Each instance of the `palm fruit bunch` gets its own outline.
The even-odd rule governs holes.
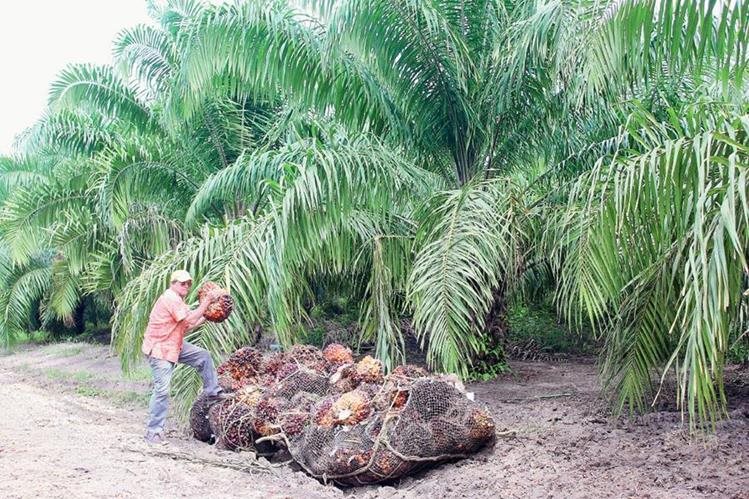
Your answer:
[[[247,383],[247,379],[242,379],[238,380],[233,378],[230,373],[226,372],[218,374],[218,383],[222,390],[226,392],[233,392],[238,390],[242,388]]]
[[[374,478],[378,480],[386,479],[390,477],[403,466],[409,466],[407,463],[390,451],[386,449],[380,448],[375,455],[373,461],[370,473],[374,474]]]
[[[292,364],[293,367],[282,367],[279,371],[279,377],[268,391],[273,396],[289,400],[297,393],[304,392],[321,396],[327,394],[330,390],[328,377],[318,372],[305,367]]]
[[[495,424],[493,418],[485,411],[483,409],[475,408],[470,413],[467,423],[469,430],[469,437],[478,442],[484,442],[493,439],[495,435]]]
[[[326,363],[321,351],[315,347],[310,345],[294,345],[287,353],[288,358],[318,373],[326,373]]]
[[[437,454],[462,454],[462,448],[465,444],[465,428],[451,420],[444,417],[437,417],[428,420],[428,427],[432,436],[434,448]]]
[[[190,426],[193,436],[197,439],[203,442],[209,442],[213,439],[213,435],[208,418],[209,409],[217,402],[215,398],[203,393],[194,401],[189,416]]]
[[[206,320],[217,323],[222,322],[228,318],[234,307],[234,300],[228,293],[217,297],[219,298],[210,304],[204,313]]]
[[[278,417],[278,423],[282,432],[288,437],[292,438],[302,433],[309,422],[311,418],[309,410],[297,409],[292,409],[281,413]]]
[[[360,448],[352,447],[338,447],[335,451],[332,457],[331,474],[336,475],[346,475],[357,471],[369,464],[372,456],[372,449],[364,450]]]
[[[353,363],[353,357],[351,349],[340,344],[336,343],[332,343],[323,349],[322,355],[328,363],[335,369],[342,365]]]
[[[382,363],[368,355],[367,355],[355,365],[355,371],[353,374],[353,379],[361,383],[363,382],[370,383],[381,383],[383,380],[383,372]]]
[[[219,376],[219,381],[224,389],[227,390],[227,383],[230,390],[236,390],[249,383],[262,372],[263,356],[258,350],[252,347],[242,347],[236,351],[223,363],[216,369]]]
[[[364,392],[359,389],[343,394],[336,399],[331,399],[332,403],[320,407],[316,416],[315,421],[318,425],[326,427],[339,426],[353,426],[365,420],[370,414],[372,409],[369,396]]]
[[[263,364],[263,370],[264,374],[276,377],[278,372],[281,368],[289,363],[289,359],[285,353],[280,352],[272,354],[266,358]]]
[[[355,368],[355,364],[344,364],[337,369],[329,378],[329,382],[333,391],[336,393],[344,393],[353,390],[358,386],[359,382],[355,377],[356,370]]]
[[[392,375],[408,378],[415,378],[426,377],[430,374],[424,369],[418,366],[410,364],[404,364],[396,367],[391,374]]]
[[[410,405],[415,408],[419,415],[426,420],[430,420],[445,413],[451,407],[463,405],[465,398],[454,386],[447,382],[433,379],[426,379],[414,383],[409,396],[412,401]]]
[[[212,322],[222,322],[228,318],[234,307],[234,302],[228,291],[222,288],[215,282],[208,281],[202,285],[198,292],[198,298],[201,303],[207,296],[207,295],[218,290],[221,294],[207,308],[203,315],[208,320]]]
[[[289,362],[280,366],[277,370],[275,376],[276,380],[279,381],[285,380],[300,370],[300,368],[298,364],[294,362]]]
[[[253,412],[250,407],[233,399],[226,399],[210,407],[208,415],[209,423],[218,445],[230,450],[248,450],[254,448],[254,436],[252,432]]]
[[[257,404],[254,410],[253,430],[258,434],[262,436],[269,436],[280,432],[280,428],[278,421],[278,417],[281,407],[284,403],[284,400],[276,397],[272,397],[264,396]]]
[[[407,456],[434,456],[434,439],[428,424],[413,412],[409,412],[407,416],[401,418],[396,421],[393,429],[388,434],[390,446],[401,454]]]
[[[396,411],[402,409],[405,405],[409,398],[410,390],[410,385],[408,380],[391,374],[386,379],[385,383],[381,386],[379,391],[373,397],[373,404],[376,409],[380,411]]]
[[[331,410],[332,406],[336,399],[336,397],[326,397],[317,403],[313,410],[314,415],[313,420],[316,425],[323,428],[332,428],[336,424]]]
[[[258,404],[263,396],[264,390],[261,386],[254,384],[249,384],[240,388],[234,395],[235,400],[251,408],[255,408]]]

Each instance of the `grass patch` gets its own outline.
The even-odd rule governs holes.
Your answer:
[[[87,345],[75,344],[58,343],[50,348],[48,351],[49,354],[55,357],[74,357],[81,354],[86,346]]]
[[[101,389],[93,385],[87,384],[85,385],[80,385],[76,387],[75,392],[77,394],[83,396],[96,398],[101,397],[106,397],[108,392],[107,390]]]
[[[100,388],[91,384],[84,384],[76,387],[75,393],[80,396],[105,399],[109,401],[114,405],[121,408],[128,407],[147,407],[151,395],[147,392],[123,391],[111,390]]]
[[[127,379],[135,381],[151,381],[152,377],[151,371],[149,367],[145,365],[142,365],[126,373],[123,373],[123,376]]]
[[[510,353],[514,356],[519,356],[524,349],[531,351],[535,350],[541,353],[550,354],[555,353],[588,355],[597,353],[598,346],[586,330],[579,333],[571,331],[563,324],[559,322],[552,304],[548,300],[540,303],[527,305],[521,304],[512,305],[508,311],[508,330],[507,335],[508,345],[514,350]]]
[[[136,406],[139,407],[147,407],[150,399],[150,393],[146,391],[142,392],[128,391],[122,392],[111,392],[110,398],[114,404],[120,407]]]
[[[76,371],[68,371],[56,368],[49,368],[44,371],[47,378],[51,380],[60,380],[71,381],[79,383],[83,383],[95,379],[95,374],[84,370]]]
[[[48,368],[50,369],[45,369],[44,374],[45,372],[45,376],[51,380],[62,380],[67,379],[69,373],[61,369],[53,368]]]

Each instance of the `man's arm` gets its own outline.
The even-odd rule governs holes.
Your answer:
[[[215,290],[207,294],[197,308],[188,313],[187,317],[185,319],[187,322],[187,329],[188,331],[196,328],[204,323],[206,319],[205,320],[204,314],[209,305],[221,296],[222,292],[221,290]]]
[[[204,316],[200,316],[196,321],[192,323],[188,323],[187,330],[185,331],[190,331],[198,327],[203,324],[206,320]]]
[[[206,319],[202,316],[208,307],[212,303],[212,299],[205,299],[204,301],[199,303],[198,307],[189,312],[187,316],[184,320],[186,321],[188,325],[187,329],[191,330],[197,327],[202,324]]]

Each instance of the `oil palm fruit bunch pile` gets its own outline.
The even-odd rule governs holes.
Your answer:
[[[417,366],[402,365],[386,376],[380,362],[368,355],[355,362],[352,351],[343,345],[333,344],[321,350],[308,345],[298,345],[283,353],[263,353],[251,347],[240,348],[219,366],[220,383],[231,395],[207,410],[208,432],[205,416],[191,419],[195,436],[205,441],[215,440],[217,445],[234,450],[254,449],[265,452],[285,451],[309,474],[323,481],[331,480],[341,485],[352,486],[392,481],[429,465],[465,457],[494,441],[495,423],[490,414],[468,397],[461,382],[453,376],[434,375]],[[206,414],[206,401],[199,398],[192,409],[195,414]]]
[[[264,358],[262,353],[256,349],[251,347],[243,347],[234,352],[227,361],[223,363],[217,368],[217,372],[219,379],[219,383],[224,391],[236,391],[247,385],[254,384],[262,384],[265,380],[262,374]]]
[[[228,291],[222,288],[216,282],[208,281],[202,285],[198,291],[198,298],[201,303],[210,293],[219,294],[207,308],[203,315],[208,321],[215,322],[222,322],[228,318],[234,307],[234,302]]]

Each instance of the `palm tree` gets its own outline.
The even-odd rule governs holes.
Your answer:
[[[463,373],[499,339],[488,333],[487,318],[500,316],[507,301],[531,288],[553,290],[560,314],[573,325],[590,327],[606,341],[602,372],[624,407],[639,408],[658,390],[651,379],[676,368],[681,398],[693,421],[715,418],[724,406],[721,375],[728,346],[740,330],[740,296],[744,286],[746,124],[748,11],[741,3],[636,1],[626,2],[451,0],[398,2],[345,0],[309,3],[313,16],[279,1],[217,6],[175,0],[153,13],[160,26],[127,29],[116,39],[117,68],[71,67],[54,86],[49,115],[27,142],[37,153],[50,148],[77,172],[35,194],[21,190],[5,208],[3,238],[19,264],[30,261],[31,242],[52,230],[51,248],[59,248],[84,293],[101,292],[114,281],[114,339],[126,365],[136,357],[145,314],[174,266],[185,266],[201,279],[223,279],[238,298],[238,311],[227,324],[206,329],[197,339],[216,351],[228,351],[248,340],[252,324],[270,325],[286,347],[296,340],[315,288],[346,279],[361,307],[361,333],[389,368],[404,359],[399,317],[409,316],[434,368]],[[82,227],[48,217],[35,201],[75,209],[75,218],[98,228],[83,252],[73,249]]]

